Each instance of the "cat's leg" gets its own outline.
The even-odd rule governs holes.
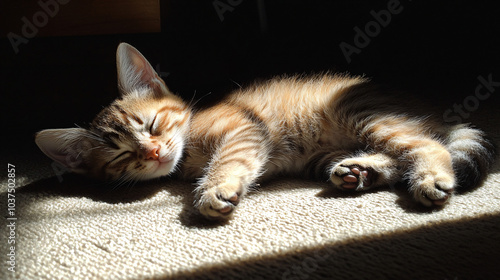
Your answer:
[[[405,177],[407,177],[409,182],[409,190],[415,199],[426,206],[439,205],[446,203],[450,196],[454,192],[455,184],[455,176],[452,165],[451,154],[439,142],[427,139],[428,144],[411,148],[405,156],[406,160],[410,162],[410,166]]]
[[[251,121],[240,120],[238,125],[234,125],[231,129],[224,131],[222,139],[215,147],[211,158],[205,170],[204,175],[198,182],[198,186],[195,191],[195,205],[203,215],[209,218],[229,218],[240,201],[241,197],[247,192],[249,186],[253,185],[257,179],[263,172],[263,168],[268,159],[268,149],[267,140],[264,134],[263,129],[259,124]]]
[[[337,187],[343,190],[352,190],[361,191],[380,186],[392,185],[402,180],[402,169],[397,160],[385,154],[379,153],[362,153],[333,163],[328,170],[330,177],[330,181]]]
[[[417,201],[427,206],[438,205],[444,204],[454,190],[455,182],[455,175],[453,170],[451,154],[442,143],[434,138],[428,131],[432,124],[425,124],[424,121],[416,120],[410,120],[404,117],[382,118],[373,122],[362,131],[361,137],[368,140],[368,144],[375,149],[381,151],[399,158],[401,162],[405,163],[404,172],[404,177],[408,180],[410,192]]]

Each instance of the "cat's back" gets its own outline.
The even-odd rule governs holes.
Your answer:
[[[244,127],[249,123],[255,123],[265,128],[274,143],[281,143],[285,139],[309,143],[326,142],[332,142],[344,143],[342,139],[331,139],[328,135],[332,135],[336,129],[335,124],[336,123],[333,105],[347,93],[351,92],[354,87],[368,82],[366,78],[337,74],[324,74],[309,76],[281,76],[265,82],[256,83],[248,87],[242,88],[232,93],[224,100],[216,105],[197,112],[192,122],[191,135],[194,143],[201,139],[217,138],[222,135],[226,135],[235,128]]]
[[[298,114],[303,116],[317,110],[322,110],[330,104],[346,90],[355,85],[367,82],[367,80],[361,77],[354,77],[338,74],[321,74],[323,75],[303,76],[281,76],[262,83],[256,83],[249,87],[241,89],[235,92],[228,97],[228,103],[246,107],[263,116],[287,116],[292,117]]]

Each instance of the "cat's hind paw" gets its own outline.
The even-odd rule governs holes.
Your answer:
[[[338,187],[342,189],[351,190],[360,190],[369,188],[373,183],[375,175],[376,175],[374,171],[357,165],[347,165],[339,164],[333,168],[332,173],[330,178],[333,184]]]
[[[451,174],[447,174],[443,172],[443,173],[437,175],[433,175],[419,176],[418,179],[411,180],[410,185],[410,189],[409,189],[416,201],[426,206],[441,206],[447,203],[454,191],[454,178]]]
[[[329,170],[331,182],[337,187],[343,190],[350,190],[363,191],[380,186],[393,184],[401,180],[401,169],[396,159],[381,153],[375,154],[361,154],[352,158],[347,158],[333,165],[333,167]]]

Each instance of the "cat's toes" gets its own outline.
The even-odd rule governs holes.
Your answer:
[[[210,189],[201,194],[196,204],[201,214],[208,218],[215,219],[226,219],[231,217],[236,207],[240,202],[241,194],[234,192],[226,191],[222,189],[218,188],[213,188],[215,189]]]
[[[222,198],[224,197],[219,197],[219,200],[224,201],[228,204],[222,208],[218,209],[216,209],[212,207],[213,210],[215,210],[224,215],[231,214],[232,212],[239,203],[240,201],[240,197],[238,194],[234,194],[233,196],[228,199]]]
[[[442,176],[443,178],[436,179],[434,176],[430,176],[421,180],[417,183],[412,185],[409,192],[412,192],[415,199],[422,204],[429,207],[434,206],[441,206],[447,203],[454,191],[454,179],[449,176]]]
[[[346,165],[338,164],[332,171],[331,180],[334,185],[342,189],[353,190],[360,190],[369,188],[373,183],[374,172],[372,170],[355,165]]]

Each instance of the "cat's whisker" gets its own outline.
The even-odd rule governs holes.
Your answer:
[[[189,108],[195,107],[193,106],[196,104],[193,104],[194,99],[196,96],[196,90],[195,90],[191,99],[188,103],[189,104],[187,104]]]
[[[196,95],[196,90],[195,93],[194,93],[192,98],[188,104],[188,107],[191,108],[192,108],[199,102],[204,98],[212,94],[212,92],[209,92],[198,99],[193,103],[194,99]]]
[[[111,182],[110,183],[111,188],[114,190],[118,189],[123,185],[126,180],[125,181],[124,176],[123,174],[120,178]]]
[[[230,81],[237,85],[241,90],[243,88],[240,84],[235,81],[231,79],[230,80]]]
[[[113,181],[112,182],[114,186],[113,188],[116,189],[120,188],[134,179],[134,174],[129,172],[125,172],[121,174],[119,178],[118,178]]]
[[[85,153],[96,149],[100,148],[100,146],[98,146],[85,150],[82,149],[80,150],[79,151],[76,157],[76,158],[80,158],[81,154],[85,152]]]
[[[130,191],[134,188],[133,187],[137,182],[137,180],[133,179],[129,179],[127,182],[127,187],[128,191]]]

